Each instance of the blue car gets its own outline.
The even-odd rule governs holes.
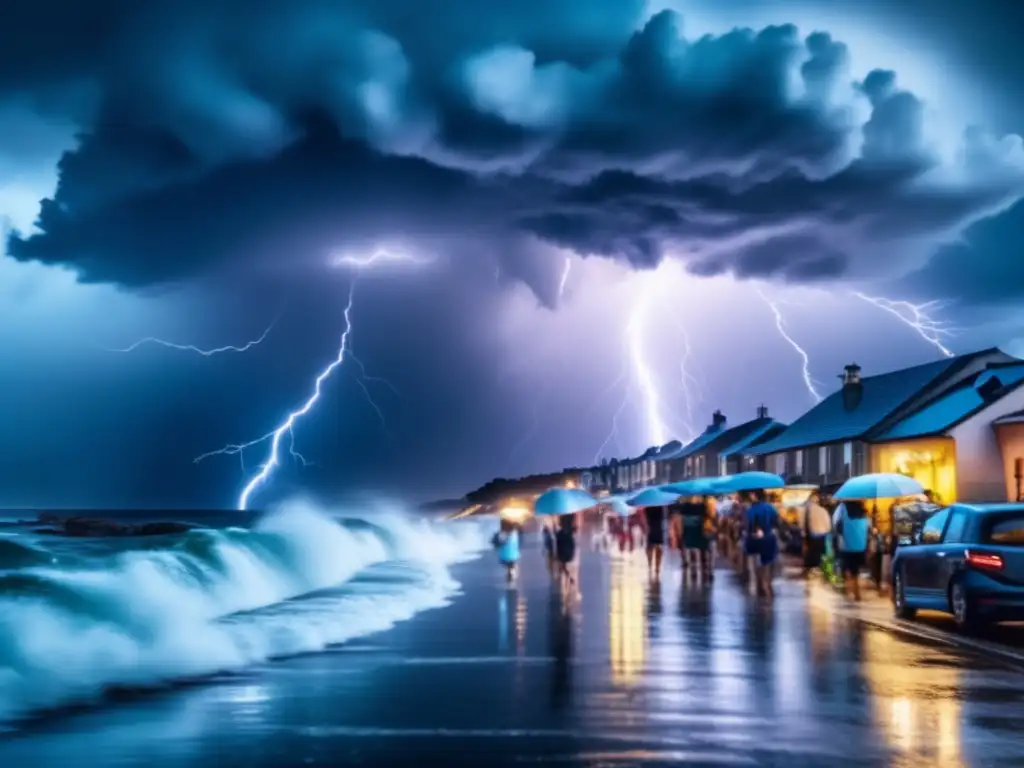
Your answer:
[[[938,511],[926,520],[916,541],[898,547],[892,563],[892,590],[895,612],[898,618],[911,619],[921,609],[951,613],[959,630],[970,633],[994,622],[1024,620],[1024,504],[955,504]]]

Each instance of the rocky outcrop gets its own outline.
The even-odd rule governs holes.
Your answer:
[[[80,516],[67,518],[63,520],[55,518],[51,515],[40,515],[39,522],[51,527],[36,529],[38,534],[86,538],[148,536],[166,535],[183,533],[198,527],[189,523],[170,521],[162,521],[131,524],[105,519]]]

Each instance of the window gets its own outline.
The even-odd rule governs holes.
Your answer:
[[[942,533],[949,516],[949,509],[945,509],[936,513],[926,520],[921,531],[920,544],[936,544],[941,542],[942,538]]]
[[[787,471],[786,461],[787,457],[786,454],[777,454],[774,458],[774,465],[775,473],[784,477]]]
[[[853,442],[845,442],[843,445],[843,463],[847,468],[851,468],[853,463]]]
[[[963,535],[967,520],[966,514],[961,511],[956,511],[951,517],[943,539],[943,543],[959,543],[963,542]]]
[[[820,474],[826,475],[830,473],[829,458],[829,450],[828,446],[821,446],[819,449],[819,454],[818,458],[819,462],[819,468]]]
[[[1024,546],[1024,515],[1018,513],[1012,516],[995,518],[989,525],[989,529],[985,540],[992,543],[1007,546]]]
[[[719,476],[725,476],[728,474],[727,469],[727,459],[724,455],[719,457],[719,465],[718,472]]]
[[[803,463],[804,453],[801,449],[794,453],[794,464],[793,473],[799,476],[803,476]]]

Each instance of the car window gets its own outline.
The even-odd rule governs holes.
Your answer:
[[[967,519],[966,513],[957,510],[951,517],[943,539],[943,543],[961,543],[963,540],[963,535]]]
[[[1011,516],[995,518],[989,525],[985,540],[991,543],[1007,546],[1024,546],[1024,513]]]
[[[940,543],[942,539],[942,533],[950,513],[950,509],[944,509],[929,517],[925,522],[921,532],[920,540],[922,544],[933,544]]]

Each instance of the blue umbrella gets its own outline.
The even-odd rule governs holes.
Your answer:
[[[728,481],[731,478],[716,478],[707,477],[703,478],[695,478],[664,486],[662,486],[662,490],[682,496],[695,496],[714,495],[721,492],[721,488],[724,482]]]
[[[773,473],[754,471],[735,474],[728,478],[724,478],[718,489],[722,492],[737,492],[767,489],[780,489],[785,487],[785,480],[780,476]]]
[[[628,505],[626,498],[622,495],[615,495],[601,499],[601,502],[609,505],[614,513],[622,517],[627,517],[633,514],[635,510]]]
[[[904,475],[893,473],[872,473],[848,479],[832,497],[837,500],[892,498],[922,494],[924,490],[921,484],[912,478]]]
[[[534,504],[534,511],[536,515],[555,516],[573,514],[596,506],[600,501],[584,491],[572,488],[554,488],[545,492],[538,497]]]
[[[678,500],[679,494],[670,492],[659,487],[654,487],[642,491],[638,494],[627,500],[627,504],[632,507],[640,507],[665,506],[673,504]]]

